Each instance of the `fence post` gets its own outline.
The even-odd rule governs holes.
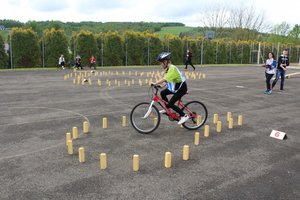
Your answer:
[[[261,53],[260,55],[261,49],[261,43],[259,42],[258,50],[257,59],[257,63],[259,66],[260,62],[260,57]]]
[[[104,39],[102,36],[101,43],[101,64],[102,68],[104,64],[104,41],[103,43]]]
[[[10,38],[10,48],[9,46],[10,52],[10,56],[11,70],[13,67],[13,62],[12,55],[13,57],[12,48],[12,40],[11,42],[12,38],[11,40],[12,36],[12,30],[11,29],[7,29],[9,30]]]
[[[200,60],[201,58],[200,63],[200,67],[203,67],[203,44],[205,37],[202,39],[201,46],[201,51]]]
[[[42,60],[42,65],[44,69],[45,66],[45,49],[44,38],[42,35],[42,55],[43,59]]]
[[[147,61],[148,63],[148,67],[150,64],[150,38],[148,38],[148,53],[147,51],[148,57]]]
[[[128,51],[128,45],[127,36],[125,36],[125,66],[127,66],[128,62],[127,64],[128,60],[128,54],[127,49]]]
[[[215,57],[216,61],[215,59],[215,64],[218,64],[218,40],[216,43],[216,59]]]

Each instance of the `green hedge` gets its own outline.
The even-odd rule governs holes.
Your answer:
[[[72,37],[68,40],[64,31],[60,29],[46,29],[40,39],[32,29],[14,28],[12,32],[13,62],[15,67],[41,67],[44,60],[47,67],[57,66],[59,55],[64,53],[67,63],[74,63],[74,59],[77,54],[81,56],[83,65],[88,65],[91,54],[97,57],[97,66],[151,65],[157,64],[156,59],[157,55],[163,51],[168,51],[172,52],[172,63],[183,65],[187,47],[193,52],[193,63],[197,65],[201,60],[201,46],[203,40],[203,64],[242,64],[257,63],[257,53],[259,42],[255,41],[226,41],[223,39],[216,39],[210,40],[202,38],[192,38],[186,37],[182,38],[172,35],[165,35],[162,40],[157,34],[146,32],[137,32],[129,31],[121,33],[115,32],[97,33],[97,34],[87,31],[82,30],[78,32],[73,32]],[[276,56],[281,54],[283,48],[289,48],[291,62],[298,62],[300,54],[299,47],[291,44],[273,44],[265,42],[261,44],[261,51],[262,55],[259,62],[266,61],[268,52],[272,51]],[[0,67],[5,68],[10,67],[5,63],[9,63],[9,57],[0,50]],[[0,46],[4,40],[0,37]]]

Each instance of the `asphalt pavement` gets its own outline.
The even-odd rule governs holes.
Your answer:
[[[157,67],[146,67],[106,68],[99,68],[92,75],[89,70],[81,72],[82,76],[91,80],[91,86],[87,81],[84,85],[73,83],[75,74],[72,70],[40,70],[0,71],[0,199],[144,199],[223,199],[276,199],[293,200],[300,199],[300,75],[286,79],[285,90],[281,93],[278,82],[271,95],[264,94],[265,87],[265,78],[263,69],[257,66],[241,67],[197,67],[195,71],[180,69],[189,76],[188,83],[189,94],[184,97],[184,101],[197,100],[205,103],[209,114],[206,124],[211,126],[209,138],[203,137],[204,128],[200,127],[200,145],[194,145],[194,131],[186,130],[164,116],[158,129],[151,134],[143,135],[134,130],[129,121],[130,111],[138,102],[149,101],[147,81],[161,69]],[[68,156],[66,144],[66,133],[71,131],[75,125],[79,130],[79,139],[73,140],[74,154]],[[287,133],[287,139],[281,140],[269,137],[272,129]],[[107,153],[107,169],[101,170],[99,164],[99,153]],[[139,172],[132,171],[132,158],[133,154],[138,154],[140,159]],[[172,166],[168,169],[164,167],[164,154],[168,151],[172,152]],[[218,134],[212,117],[216,112],[222,122],[222,132]],[[190,145],[189,159],[185,162],[182,158],[182,145]],[[226,112],[232,112],[234,123],[233,129],[227,128]],[[78,161],[78,147],[84,147],[86,160],[83,164]],[[82,132],[84,120],[90,122],[90,129],[88,135]],[[237,126],[237,115],[243,115],[243,126]],[[101,120],[107,117],[108,127],[103,129]],[[122,115],[127,117],[126,127],[122,127]],[[289,69],[287,73],[299,72],[299,68]],[[143,82],[143,86],[139,86],[139,80]],[[97,80],[101,81],[100,87]]]

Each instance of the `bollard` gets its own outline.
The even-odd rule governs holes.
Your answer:
[[[231,112],[227,112],[227,120],[228,122],[231,117],[232,117],[232,113]]]
[[[233,128],[233,118],[230,118],[228,122],[228,128],[231,129]]]
[[[170,157],[172,157],[171,152],[165,152],[165,168],[170,168],[171,166],[171,162],[172,158]]]
[[[76,79],[73,79],[73,84],[76,84]]]
[[[85,162],[85,154],[84,147],[81,147],[78,149],[79,153],[79,162],[81,163]]]
[[[154,125],[157,125],[158,120],[159,119],[155,117],[154,120]]]
[[[133,154],[133,171],[138,171],[139,169],[139,155],[135,154],[134,156]]]
[[[73,127],[72,130],[73,139],[77,139],[78,137],[78,128],[77,127]]]
[[[126,116],[122,116],[122,127],[126,127]]]
[[[238,115],[238,126],[242,126],[243,122],[243,118],[242,115]]]
[[[71,155],[73,154],[73,145],[72,140],[68,140],[67,143],[68,154]]]
[[[106,169],[107,167],[107,158],[106,153],[102,153],[99,155],[100,163],[100,169]]]
[[[89,131],[89,125],[87,121],[84,121],[83,124],[83,133],[88,133]]]
[[[213,118],[213,122],[215,125],[218,121],[218,114],[214,114]]]
[[[104,129],[108,128],[107,127],[107,118],[104,117],[102,121],[103,130]]]
[[[198,115],[197,118],[197,125],[201,124],[202,120],[202,116],[200,115]]]
[[[204,135],[205,137],[209,137],[209,129],[210,129],[209,125],[205,125],[204,130]]]
[[[218,133],[222,132],[221,131],[222,122],[220,121],[218,121],[217,124],[216,132]]]
[[[200,137],[200,133],[199,132],[195,132],[195,136],[194,143],[195,145],[199,145]]]
[[[184,145],[183,148],[183,160],[188,160],[189,158],[189,146],[188,145]]]
[[[70,139],[71,141],[71,133],[67,132],[69,133],[66,133],[66,146],[67,144],[67,143]]]

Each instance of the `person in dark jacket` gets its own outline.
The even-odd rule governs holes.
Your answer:
[[[287,49],[284,49],[283,52],[283,54],[279,57],[277,67],[276,76],[272,84],[272,89],[275,86],[280,76],[281,78],[280,90],[282,91],[284,90],[284,86],[286,70],[287,68],[285,67],[289,66],[289,60],[288,53]]]
[[[81,64],[81,58],[78,54],[75,58],[75,65],[76,69],[83,69],[82,65]]]
[[[195,68],[192,63],[191,58],[192,60],[192,52],[190,51],[189,50],[188,48],[187,50],[185,64],[186,65],[185,68],[186,70],[189,63],[193,68],[195,71]]]

